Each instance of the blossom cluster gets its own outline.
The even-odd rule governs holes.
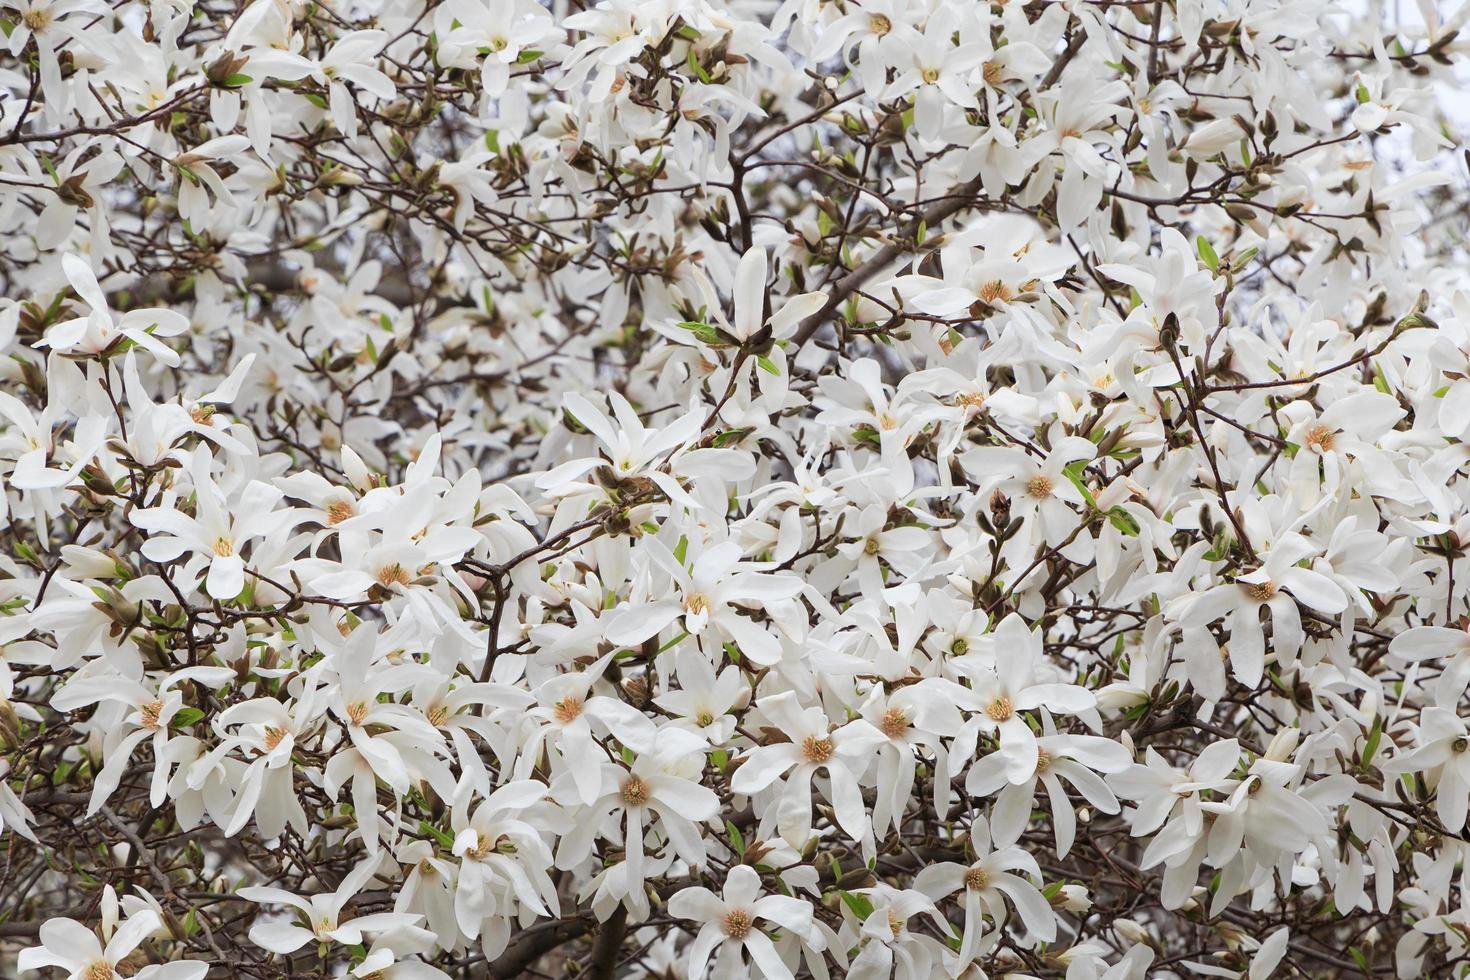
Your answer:
[[[1463,247],[1470,205],[1457,139],[1469,4],[1257,0],[0,0],[0,974],[74,979],[592,977],[1112,980],[1470,975],[1470,296]]]

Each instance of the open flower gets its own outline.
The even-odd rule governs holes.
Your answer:
[[[179,356],[157,338],[179,335],[189,328],[189,320],[175,311],[155,308],[130,310],[119,317],[114,316],[90,264],[78,255],[67,252],[62,258],[62,268],[72,287],[89,309],[85,316],[74,317],[55,324],[35,346],[48,347],[56,352],[81,356],[111,354],[127,341],[150,352],[158,361],[171,366],[179,365]]]
[[[102,927],[104,945],[95,932],[71,918],[52,918],[42,924],[39,931],[41,945],[21,950],[16,965],[22,973],[52,967],[67,971],[70,977],[80,980],[121,980],[120,966],[146,938],[164,927],[159,915],[150,908],[137,912],[118,923],[115,918],[116,897],[110,921],[104,920]],[[209,968],[208,963],[177,961],[173,963],[148,965],[129,975],[139,980],[203,980]]]
[[[775,816],[781,836],[794,847],[802,847],[811,833],[812,781],[819,771],[825,771],[830,785],[831,801],[838,824],[854,840],[863,841],[870,832],[869,820],[864,808],[858,780],[868,765],[868,754],[885,736],[861,718],[834,727],[820,707],[802,707],[794,692],[787,692],[759,700],[760,709],[789,741],[752,748],[732,777],[731,787],[736,793],[751,794],[764,790],[784,775]]]
[[[685,888],[669,898],[667,906],[670,916],[702,923],[688,952],[687,968],[689,980],[702,980],[711,955],[716,955],[715,976],[728,976],[742,970],[741,954],[745,953],[767,978],[791,980],[793,974],[760,924],[764,922],[790,933],[807,942],[812,929],[812,909],[808,903],[782,895],[762,895],[760,876],[747,865],[735,865],[727,874],[721,897],[700,886]]]

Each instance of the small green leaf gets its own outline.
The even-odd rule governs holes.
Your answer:
[[[1219,258],[1212,245],[1203,235],[1198,235],[1197,240],[1197,247],[1201,258],[1209,269],[1213,272],[1219,272]]]
[[[739,830],[731,821],[727,820],[726,825],[727,834],[732,848],[742,861],[744,860],[745,850],[745,843]]]
[[[843,901],[854,914],[861,920],[866,920],[874,910],[872,903],[866,896],[856,894],[846,891],[840,891],[839,893]]]
[[[197,708],[185,707],[178,710],[170,721],[170,727],[177,728],[190,728],[205,716],[205,712]]]

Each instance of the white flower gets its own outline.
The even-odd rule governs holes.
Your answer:
[[[745,952],[766,977],[791,979],[793,975],[762,928],[764,922],[791,933],[804,941],[812,929],[812,908],[805,902],[782,895],[761,895],[761,881],[756,871],[745,865],[736,865],[728,872],[721,897],[699,886],[682,889],[668,900],[668,912],[675,917],[700,922],[699,930],[688,952],[688,974],[691,980],[702,980],[711,955],[716,955],[715,975],[724,976],[741,969],[741,953]]]
[[[179,355],[157,338],[175,336],[189,329],[189,320],[175,311],[164,309],[134,309],[115,318],[90,264],[78,255],[68,253],[62,257],[62,268],[73,289],[90,310],[87,314],[56,323],[35,346],[48,347],[57,352],[78,355],[112,353],[127,340],[149,352],[160,362],[172,366],[179,365]]]

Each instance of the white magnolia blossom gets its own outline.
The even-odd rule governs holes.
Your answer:
[[[1470,976],[1470,196],[1463,145],[1470,3],[1300,0],[344,0],[331,4],[270,0],[0,0],[0,947],[0,975],[112,980],[518,977],[924,980]]]

